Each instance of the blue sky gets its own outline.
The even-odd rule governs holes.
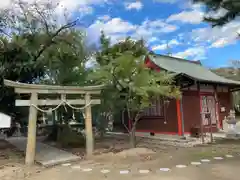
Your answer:
[[[200,5],[193,5],[187,0],[144,0],[140,1],[132,0],[127,0],[123,1],[117,0],[84,0],[87,2],[84,5],[85,14],[76,11],[75,16],[79,16],[79,13],[81,13],[81,17],[85,24],[91,41],[97,41],[101,30],[104,30],[112,39],[113,43],[118,41],[129,35],[136,39],[143,37],[146,41],[149,48],[153,49],[157,53],[164,54],[171,52],[173,56],[185,58],[191,60],[201,60],[204,65],[210,67],[217,67],[228,66],[230,60],[240,59],[240,45],[236,40],[237,32],[240,31],[240,21],[235,21],[221,28],[213,28],[208,24],[202,22],[204,6]],[[226,12],[224,10],[221,10],[215,15],[218,16]]]
[[[240,59],[240,44],[236,41],[237,32],[240,32],[240,21],[238,20],[232,22],[223,27],[212,28],[209,24],[202,22],[204,6],[200,4],[191,5],[190,0],[51,0],[54,1],[59,1],[60,6],[69,10],[76,19],[77,16],[86,29],[88,36],[88,41],[92,43],[99,40],[100,31],[103,30],[111,39],[113,43],[118,41],[129,35],[135,39],[144,38],[149,48],[160,54],[166,54],[169,52],[174,56],[192,60],[200,60],[206,67],[217,67],[228,66],[230,60]],[[222,9],[213,16],[220,16],[227,12]],[[3,6],[8,0],[4,0],[0,5]]]

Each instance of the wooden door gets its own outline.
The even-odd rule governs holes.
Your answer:
[[[212,126],[216,126],[217,125],[216,110],[216,104],[214,96],[208,95],[202,95],[200,100],[201,102],[201,112],[202,122],[204,126],[210,126],[210,122],[212,125]]]

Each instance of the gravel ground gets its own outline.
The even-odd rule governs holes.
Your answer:
[[[76,162],[75,164],[71,164],[71,166],[89,168],[95,169],[98,172],[90,174],[90,176],[81,172],[76,172],[69,167],[58,166],[46,169],[36,166],[30,168],[23,165],[24,159],[23,155],[14,148],[4,141],[0,141],[0,180],[24,180],[28,179],[33,180],[40,180],[44,179],[49,180],[57,180],[78,179],[80,175],[90,180],[98,178],[100,179],[106,176],[100,173],[102,168],[107,168],[119,173],[115,176],[114,174],[110,175],[107,179],[115,178],[120,180],[119,171],[122,169],[128,168],[135,172],[140,169],[150,169],[151,171],[155,171],[161,167],[167,167],[171,168],[176,166],[178,164],[188,164],[192,161],[198,161],[202,158],[211,158],[215,156],[222,156],[228,154],[237,155],[235,154],[240,154],[240,141],[233,140],[231,141],[222,140],[214,144],[188,148],[178,147],[163,145],[154,148],[153,152],[150,144],[145,144],[145,148],[138,148],[129,150],[125,150],[128,146],[128,142],[121,141],[115,142],[109,141],[102,145],[106,148],[101,148],[101,152],[107,152],[109,153],[95,156],[92,160]],[[135,175],[130,175],[133,179],[140,175],[135,173]],[[155,175],[151,175],[153,179],[157,177],[156,173]],[[195,171],[194,168],[190,173]],[[124,151],[119,153],[122,149]],[[210,179],[212,176],[208,175]],[[227,164],[225,164],[226,168]]]
[[[22,153],[20,152],[14,147],[5,141],[4,140],[0,140],[0,179],[3,180],[20,180],[25,179],[30,176],[37,173],[40,173],[42,168],[37,166],[34,166],[30,168],[24,166],[24,157]]]

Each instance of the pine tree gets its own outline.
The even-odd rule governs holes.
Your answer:
[[[204,19],[206,21],[210,23],[214,26],[222,26],[234,20],[238,17],[240,16],[240,1],[238,0],[193,0],[194,3],[202,3],[206,5],[206,13],[212,12],[212,15],[206,15]],[[214,15],[220,10],[224,10],[227,12],[217,17],[214,17]]]

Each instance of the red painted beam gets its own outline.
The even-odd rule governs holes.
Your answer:
[[[176,100],[177,114],[178,128],[178,132],[179,136],[182,136],[182,131],[183,133],[182,128],[182,119],[181,112],[180,103],[180,99],[178,99]]]
[[[156,70],[158,73],[160,70],[160,68],[154,63],[153,63],[149,57],[146,57],[145,60],[145,65],[149,68]]]

